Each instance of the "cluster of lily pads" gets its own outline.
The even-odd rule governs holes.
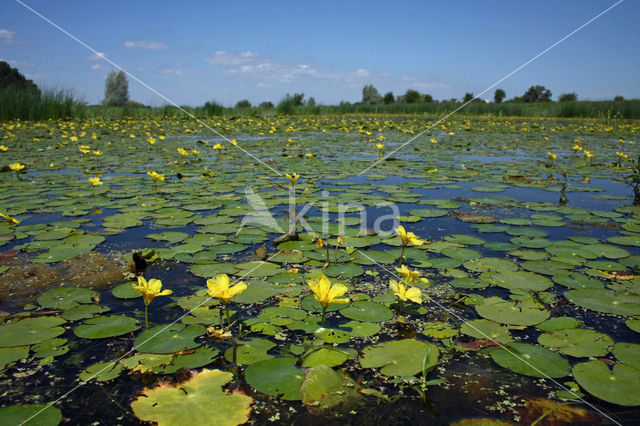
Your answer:
[[[234,136],[234,144],[208,137],[198,125],[184,119],[3,123],[2,196],[0,277],[15,276],[19,262],[55,266],[96,250],[126,257],[134,250],[146,248],[147,276],[125,276],[108,292],[65,286],[45,291],[26,307],[12,306],[8,295],[1,306],[11,314],[0,328],[0,366],[5,394],[0,419],[25,419],[35,414],[51,424],[75,415],[62,402],[48,408],[34,395],[11,393],[11,381],[58,374],[64,362],[77,370],[70,378],[68,367],[60,381],[100,383],[106,390],[132,383],[141,393],[124,397],[123,402],[138,419],[166,424],[188,420],[207,425],[214,405],[221,422],[240,424],[261,415],[261,402],[296,401],[315,416],[356,415],[374,399],[392,410],[399,394],[427,401],[435,387],[447,388],[447,366],[464,357],[491,359],[494,371],[508,371],[519,377],[554,379],[549,396],[559,401],[580,399],[591,412],[604,403],[639,407],[640,383],[640,208],[631,205],[632,191],[621,181],[632,169],[617,152],[637,153],[633,139],[640,127],[632,122],[470,119],[450,120],[427,138],[417,140],[360,177],[354,176],[380,158],[381,142],[391,148],[428,125],[428,120],[367,117],[213,118],[209,125]],[[271,244],[290,227],[289,185],[294,185],[297,206],[312,205],[303,217],[313,233],[298,225],[299,239]],[[399,223],[384,236],[368,229],[376,218],[387,213],[388,202],[400,207]],[[83,359],[83,348],[101,344],[100,356]],[[273,220],[243,224],[243,217],[273,216]],[[260,212],[246,200],[257,193],[263,202]],[[577,141],[596,156],[576,156]],[[54,402],[63,393],[50,389],[45,400]],[[250,151],[260,162],[248,158],[237,146]],[[360,207],[345,211],[344,204],[357,202]],[[493,414],[511,421],[516,414]]]

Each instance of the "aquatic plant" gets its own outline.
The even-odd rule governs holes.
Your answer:
[[[150,279],[148,282],[143,276],[137,276],[137,284],[133,283],[132,288],[142,294],[145,306],[144,316],[145,314],[145,325],[147,330],[149,328],[148,319],[148,307],[156,296],[165,296],[173,294],[173,291],[168,289],[164,290],[161,290],[162,286],[161,280],[157,279]]]

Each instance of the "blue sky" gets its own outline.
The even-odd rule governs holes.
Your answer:
[[[322,104],[361,100],[362,86],[372,83],[382,95],[389,90],[398,95],[410,88],[432,95],[436,99],[461,98],[465,92],[480,92],[611,5],[613,0],[511,1],[336,1],[151,1],[20,0],[178,104],[196,106],[212,99],[229,106],[241,99],[278,102],[286,93],[304,93]],[[616,95],[640,99],[640,25],[640,1],[627,0],[499,85],[509,97],[522,95],[530,85],[542,84],[551,90],[555,98],[561,93],[577,91],[580,99],[609,99]],[[105,76],[115,68],[13,0],[4,0],[0,8],[0,59],[7,61],[41,85],[71,88],[89,104],[99,103],[103,98]],[[162,105],[167,102],[130,78],[130,98],[146,104]],[[494,88],[481,97],[492,99]]]

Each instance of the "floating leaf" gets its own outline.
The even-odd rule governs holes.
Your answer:
[[[613,340],[605,334],[599,333],[592,330],[580,329],[563,329],[541,334],[538,338],[539,343],[552,348],[556,349],[561,353],[576,357],[598,357],[606,355],[613,344]]]
[[[92,303],[95,292],[89,289],[73,287],[61,287],[49,291],[41,295],[38,299],[38,303],[45,308],[68,310],[82,303]]]
[[[571,371],[575,379],[584,390],[596,397],[605,401],[616,404],[626,406],[636,406],[640,405],[640,370],[634,368],[623,364],[615,364],[612,372],[606,364],[600,361],[589,361],[584,363],[576,364]]]
[[[566,359],[556,353],[542,347],[523,343],[511,343],[502,347],[490,349],[490,354],[493,360],[502,367],[507,368],[517,373],[535,377],[552,378],[559,378],[568,375],[570,370],[570,366]]]
[[[234,378],[232,373],[215,370],[204,370],[199,373],[194,374],[188,381],[174,385],[160,385],[150,389],[145,388],[140,396],[131,403],[131,407],[136,417],[143,421],[155,422],[160,426],[166,425],[185,424],[195,426],[217,424],[215,425],[233,426],[247,422],[251,411],[250,404],[254,401],[250,397],[240,392],[227,393],[222,387]]]
[[[272,357],[274,356],[267,353],[268,350],[276,346],[276,344],[268,340],[259,338],[251,338],[253,339],[239,341],[236,350],[236,357],[235,362],[238,364],[252,364],[258,361],[274,358]],[[225,359],[230,362],[233,362],[234,347],[232,346],[225,351]]]
[[[80,338],[95,339],[105,338],[119,336],[136,330],[140,327],[139,323],[136,319],[127,317],[122,315],[112,315],[110,316],[102,316],[88,319],[81,325],[77,326],[74,330],[74,334]]]
[[[501,271],[484,273],[480,276],[482,280],[510,290],[517,289],[539,291],[543,291],[553,286],[552,281],[547,278],[535,273],[522,271],[515,271],[499,270]]]
[[[516,325],[526,325],[528,326],[535,325],[547,319],[550,314],[543,306],[532,301],[526,300],[522,302],[518,301],[504,300],[498,297],[485,298],[483,303],[475,306],[476,310],[481,317],[503,324]]]
[[[301,400],[300,387],[304,379],[304,370],[296,366],[297,358],[273,358],[254,363],[248,366],[245,370],[245,379],[247,383],[258,391],[269,395],[278,397],[284,400]]]
[[[328,366],[320,364],[306,370],[304,379],[300,389],[301,397],[302,401],[310,412],[316,415],[322,415],[335,412],[339,409],[345,411],[356,407],[362,397],[358,392],[355,382],[349,377],[344,374],[340,374]]]
[[[79,378],[82,382],[86,382],[90,380],[94,380],[100,382],[106,382],[119,377],[124,367],[112,361],[107,362],[102,362],[94,364],[87,368],[82,372],[80,373]]]
[[[30,345],[59,336],[65,332],[64,328],[59,326],[66,323],[64,319],[53,317],[48,317],[29,318],[23,319],[14,323],[0,326],[0,347],[12,347]]]
[[[21,404],[0,408],[0,424],[9,425],[19,425],[24,423],[29,419],[29,425],[38,426],[56,426],[62,421],[62,414],[60,410],[53,406],[49,406],[42,404]]]
[[[337,366],[343,364],[347,360],[348,356],[345,352],[338,349],[323,347],[312,352],[308,355],[304,357],[301,363],[301,367],[314,367],[320,365],[331,367]]]
[[[340,313],[347,318],[358,321],[367,322],[383,322],[393,318],[393,312],[385,306],[375,302],[367,301],[357,301],[352,303],[346,308],[341,310]]]
[[[412,376],[422,371],[424,355],[428,348],[431,348],[437,360],[439,352],[436,346],[432,344],[411,339],[403,339],[405,340],[390,341],[367,347],[362,352],[360,359],[360,365],[364,368],[381,368],[380,372],[385,375],[390,376]]]
[[[149,353],[162,354],[172,353],[195,348],[202,345],[194,341],[198,337],[206,333],[206,329],[200,325],[169,324],[171,325],[159,325],[146,330],[137,337],[134,343],[135,348],[140,351]]]
[[[583,288],[576,290],[570,290],[564,293],[564,296],[571,302],[581,307],[599,312],[610,313],[620,315],[640,315],[640,296],[627,294],[618,294],[610,290],[593,288]]]
[[[494,340],[500,343],[508,343],[512,341],[508,326],[507,328],[493,321],[482,319],[474,320],[463,323],[460,329],[461,332],[472,337],[480,339]]]
[[[617,360],[637,369],[640,370],[640,345],[631,343],[621,342],[617,342],[612,351],[615,356]]]

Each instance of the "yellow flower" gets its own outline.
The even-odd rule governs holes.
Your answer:
[[[151,279],[147,282],[145,278],[141,276],[138,276],[138,284],[132,284],[133,289],[141,293],[144,299],[145,304],[149,305],[155,297],[160,296],[172,295],[172,290],[166,290],[160,291],[162,286],[161,280],[155,279]]]
[[[219,143],[218,143],[213,146],[213,149],[218,150],[222,150],[223,148],[223,146]]]
[[[555,154],[551,152],[547,151],[549,152],[547,153],[550,160],[555,160],[557,158],[557,154]]]
[[[324,247],[324,243],[322,239],[318,238],[316,241],[316,245],[320,248]]]
[[[399,226],[399,227],[395,229],[396,233],[401,237],[403,245],[405,245],[405,246],[410,242],[416,246],[420,246],[424,244],[424,241],[422,240],[418,237],[412,232],[407,233],[402,225]]]
[[[297,274],[299,271],[299,269],[294,267],[295,268],[292,268],[288,269],[287,273]]]
[[[0,213],[0,217],[4,219],[12,224],[16,224],[16,225],[20,223],[20,221],[8,215]]]
[[[150,138],[147,138],[147,142],[151,145],[153,145],[156,141],[156,139],[152,137],[148,137]]]
[[[583,147],[577,144],[575,144],[572,148],[574,152],[578,152],[582,150],[583,148]]]
[[[246,290],[247,284],[241,281],[230,288],[230,281],[228,275],[223,273],[217,276],[216,278],[207,280],[208,294],[210,297],[214,297],[220,300],[224,303],[227,304],[230,299]]]
[[[412,271],[405,265],[403,265],[399,268],[395,268],[397,272],[403,276],[404,278],[404,282],[408,284],[410,284],[414,282],[416,278],[419,278],[421,274],[419,271]]]
[[[592,151],[584,150],[584,153],[587,158],[591,158],[593,157],[593,153]]]
[[[70,141],[74,142],[78,141],[78,137],[76,136],[72,136],[68,139],[70,139]]]
[[[410,300],[416,303],[422,303],[422,296],[421,292],[418,288],[414,287],[406,288],[403,284],[398,282],[394,280],[390,280],[389,286],[392,292],[397,296],[399,300],[404,301]]]
[[[232,141],[231,139],[231,144],[234,144],[232,145],[237,146],[237,142],[234,138]]]
[[[0,152],[5,152],[9,149],[6,146],[2,145],[0,145]]]
[[[79,149],[82,154],[86,154],[90,152],[90,147],[85,145],[81,145],[80,144]]]
[[[616,152],[616,155],[621,159],[627,159],[628,157],[628,155],[622,152]]]
[[[188,152],[183,148],[179,147],[178,149],[177,147],[177,152],[183,157],[184,157],[188,156]]]
[[[314,156],[314,154],[310,153],[306,153],[305,156],[307,158],[313,158]]]
[[[342,245],[343,243],[343,236],[341,235],[340,234],[337,238],[337,243],[338,245]]]
[[[153,178],[153,181],[156,182],[159,180],[162,181],[164,181],[164,175],[160,174],[159,174],[155,171],[151,171],[153,172],[147,172],[148,175]]]
[[[291,184],[295,184],[298,180],[300,176],[300,175],[294,172],[294,173],[290,174],[292,175],[286,174],[286,177],[290,180]]]
[[[380,143],[378,143],[377,145],[376,143],[376,148],[379,149],[380,149],[384,148],[384,144]]]
[[[103,153],[101,151],[97,150],[92,152],[94,153],[93,154],[97,157],[101,156]]]
[[[437,142],[436,138],[431,138],[430,142],[434,144],[438,143]]]
[[[103,183],[100,179],[99,177],[91,177],[87,180],[92,183],[93,186],[102,185]]]
[[[198,155],[199,153],[199,151],[195,149],[192,149],[192,153],[195,155]]]
[[[319,281],[311,280],[307,281],[308,286],[314,294],[315,298],[325,310],[329,304],[334,303],[345,304],[349,302],[349,298],[343,298],[339,299],[339,297],[344,295],[349,290],[344,284],[337,283],[332,286],[329,279],[323,275],[317,280]]]
[[[11,163],[13,164],[9,164],[9,167],[12,171],[19,172],[25,168],[25,165],[18,163]]]

